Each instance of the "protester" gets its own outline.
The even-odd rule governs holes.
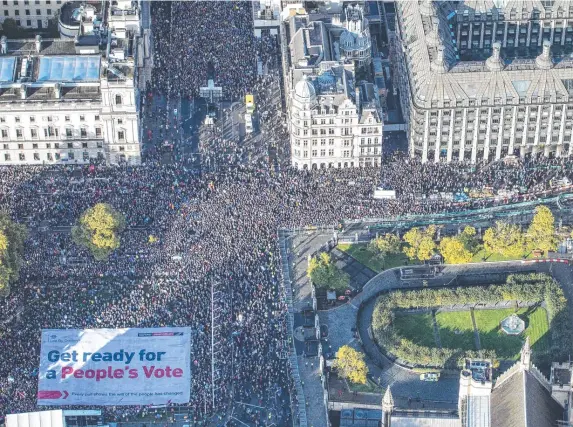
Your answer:
[[[193,329],[190,409],[196,422],[214,416],[224,417],[229,406],[241,402],[274,408],[275,425],[288,425],[293,387],[286,360],[287,350],[286,304],[280,283],[281,274],[277,237],[279,229],[313,225],[337,225],[341,219],[394,218],[399,215],[450,212],[532,198],[549,189],[552,178],[573,178],[573,163],[564,159],[541,159],[484,165],[422,163],[404,156],[390,156],[381,167],[300,171],[289,167],[288,137],[273,94],[280,84],[277,37],[264,34],[262,40],[254,40],[251,5],[245,2],[218,2],[216,7],[207,2],[153,2],[154,58],[153,82],[145,95],[151,147],[141,167],[69,166],[0,167],[0,201],[3,209],[30,229],[20,276],[8,297],[0,300],[0,414],[38,410],[36,403],[41,330],[47,328],[96,328],[189,326]],[[211,63],[219,85],[223,86],[227,99],[239,100],[247,92],[256,94],[263,138],[242,139],[224,135],[223,123],[201,131],[201,170],[191,169],[182,157],[163,163],[160,149],[164,141],[178,145],[181,134],[180,119],[169,114],[173,99],[198,96],[198,88],[205,84]],[[95,262],[87,250],[74,244],[68,230],[86,209],[99,202],[109,203],[126,217],[127,228],[121,235],[121,247],[105,262]],[[490,198],[452,200],[435,194],[464,193],[486,187],[497,190],[515,190],[515,194],[501,201]],[[138,407],[105,408],[107,420],[131,421],[150,410]],[[374,200],[372,191],[379,186],[397,191],[396,200]],[[211,340],[212,302],[217,319],[214,349]],[[256,76],[256,56],[269,72],[264,76]],[[262,424],[255,412],[249,414],[251,425]],[[276,147],[278,155],[272,161],[268,147]],[[211,373],[213,349],[216,362],[215,379]],[[210,387],[214,382],[216,389],[214,406]]]

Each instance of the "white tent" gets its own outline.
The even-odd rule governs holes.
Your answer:
[[[62,410],[53,410],[49,411],[44,411],[24,413],[6,415],[6,427],[65,427],[64,415]]]

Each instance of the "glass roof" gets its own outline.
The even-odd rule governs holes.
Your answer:
[[[40,58],[40,63],[37,81],[98,81],[100,74],[100,56],[46,56]]]
[[[14,70],[16,61],[16,57],[0,57],[0,82],[12,82],[14,78]]]

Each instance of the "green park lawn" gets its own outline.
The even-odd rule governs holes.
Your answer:
[[[506,257],[500,254],[487,252],[486,250],[482,248],[473,256],[470,262],[484,262],[484,257],[486,262],[496,262],[503,261],[520,260],[524,258],[522,256],[518,257]],[[530,259],[534,256],[530,253],[526,254],[525,259]]]
[[[499,325],[504,318],[514,313],[515,309],[478,310],[474,311],[476,326],[479,332],[482,349],[494,349],[502,359],[513,359],[517,358],[525,336],[529,336],[534,352],[545,352],[549,347],[549,331],[546,310],[538,306],[531,311],[527,308],[521,309],[516,313],[526,322],[526,329],[523,335],[517,336],[508,336],[500,330]],[[443,348],[459,348],[465,350],[475,350],[475,340],[470,311],[441,312],[436,313],[436,320]],[[398,334],[420,345],[431,347],[436,346],[434,338],[432,317],[431,313],[415,314],[397,313],[393,323]]]
[[[547,315],[545,309],[539,307],[530,312],[527,308],[519,309],[516,313],[526,322],[526,329],[523,335],[519,336],[509,336],[499,329],[499,325],[502,320],[511,314],[515,313],[515,309],[479,310],[475,310],[474,313],[476,324],[480,332],[480,340],[483,349],[495,349],[499,356],[511,359],[517,358],[523,343],[524,336],[529,336],[534,351],[539,352],[543,352],[547,350],[549,343]]]
[[[436,346],[434,338],[432,317],[431,313],[417,314],[405,314],[397,313],[394,319],[393,324],[398,334],[413,341],[417,344],[429,347],[432,347]]]
[[[438,325],[441,340],[443,348],[460,348],[470,350],[475,349],[475,340],[470,312],[468,311],[454,311],[452,312],[440,312],[436,313],[436,321]]]
[[[359,262],[372,270],[376,272],[380,272],[384,270],[409,264],[408,258],[403,253],[395,254],[390,254],[384,258],[378,256],[368,248],[368,244],[361,243],[359,244],[339,244],[337,248],[351,256]]]

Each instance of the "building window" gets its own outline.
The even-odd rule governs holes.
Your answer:
[[[3,139],[9,138],[8,137],[8,130],[4,129],[1,130],[1,135]]]
[[[27,19],[29,20],[26,20],[26,25],[29,27],[32,25],[31,20]]]
[[[36,9],[36,14],[37,16],[41,16],[41,11],[40,9]],[[40,3],[35,3],[38,4]]]
[[[49,161],[53,161],[53,157],[52,153],[47,153],[47,160]]]
[[[67,144],[67,148],[71,149],[73,148],[73,144],[74,143],[70,142],[68,143]]]
[[[95,121],[99,121],[100,120],[100,116],[99,115],[95,115],[94,119]]]
[[[30,16],[30,11],[31,10],[27,9],[26,8],[25,13],[26,16]]]
[[[39,144],[35,143],[33,144],[32,145],[33,150],[34,149],[38,149],[38,145]]]
[[[70,160],[74,160],[74,153],[72,152],[68,152],[68,159]]]
[[[103,142],[101,141],[97,141],[97,148],[103,148]]]
[[[20,143],[19,145],[18,143],[18,149],[23,150],[24,149],[24,145]]]
[[[20,122],[20,118],[19,116],[15,116],[14,119],[16,123],[19,123]]]
[[[65,117],[65,121],[68,122],[70,121],[70,116],[66,115]]]
[[[115,95],[115,104],[118,105],[122,105],[122,96],[120,95]]]
[[[83,142],[82,144],[82,148],[86,149],[87,147],[88,149],[88,144],[87,142]]]
[[[40,160],[40,156],[39,153],[34,153],[34,160],[38,161]]]
[[[22,129],[16,129],[16,135],[18,139],[23,138],[23,133]]]
[[[9,15],[9,14],[8,10],[4,10],[4,16],[8,17]]]
[[[31,136],[31,138],[35,138],[34,139],[38,137],[37,130],[38,129],[32,129],[30,130]]]
[[[3,148],[4,150],[8,150],[9,148],[9,144],[3,144]]]
[[[19,160],[21,161],[25,161],[25,154],[23,153],[19,153]]]
[[[29,119],[30,122],[33,123],[35,122],[35,116],[30,116]]]
[[[4,154],[5,161],[11,161],[10,154]]]
[[[19,16],[20,13],[19,10],[15,10],[15,16]]]
[[[51,143],[46,143],[46,149],[51,149]]]
[[[85,115],[80,115],[80,121],[83,121],[81,122],[85,121]]]
[[[86,128],[81,128],[80,131],[80,136],[83,138],[87,137],[87,132]]]
[[[67,138],[71,138],[73,135],[72,129],[70,128],[66,128],[66,136]]]
[[[47,9],[46,11],[47,15],[50,15],[48,16],[52,15],[52,13],[51,9]],[[48,1],[47,3],[49,3]]]
[[[118,131],[118,140],[125,140],[125,135],[124,131]]]
[[[123,119],[117,119],[117,123],[120,125],[123,124]]]

